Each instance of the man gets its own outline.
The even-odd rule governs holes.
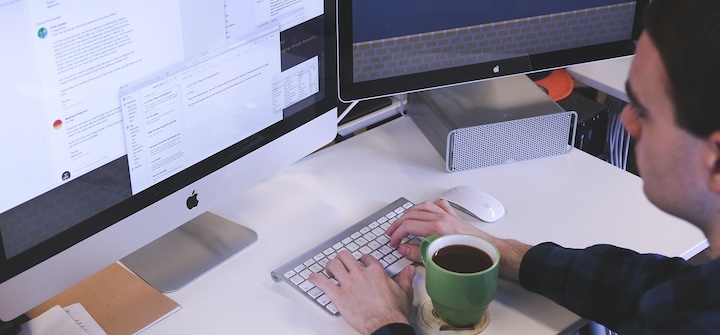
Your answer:
[[[635,153],[645,195],[657,207],[698,227],[710,242],[713,261],[695,266],[679,258],[668,258],[657,255],[643,255],[618,247],[599,245],[580,250],[565,249],[552,243],[545,243],[532,247],[517,241],[495,238],[463,222],[445,201],[422,203],[409,210],[388,229],[394,246],[407,234],[420,236],[468,233],[485,237],[497,246],[501,254],[501,277],[519,282],[524,288],[542,294],[585,318],[596,321],[621,334],[720,334],[720,180],[720,109],[717,99],[720,88],[720,0],[653,0],[646,13],[645,30],[639,40],[627,83],[627,92],[631,101],[621,114],[621,121],[636,141]],[[312,276],[311,281],[326,292],[349,323],[363,334],[414,334],[407,322],[412,300],[412,280],[415,270],[411,265],[402,271],[396,282],[385,276],[377,261],[366,255],[357,262],[349,253],[341,253],[338,258],[327,265],[328,270],[340,283],[336,286],[323,276]],[[419,261],[418,246],[402,245],[399,250],[406,257]]]

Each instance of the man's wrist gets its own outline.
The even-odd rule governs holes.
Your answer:
[[[407,323],[390,323],[374,331],[371,335],[415,335],[414,329]]]
[[[508,279],[519,283],[519,272],[520,266],[525,255],[532,246],[523,243],[516,240],[506,239],[498,239],[496,246],[499,249],[501,262],[500,267],[500,276],[506,279]]]
[[[397,315],[393,315],[396,313],[390,313],[385,315],[384,315],[367,319],[365,324],[366,328],[365,331],[361,330],[361,333],[366,334],[370,334],[374,335],[381,334],[406,334],[404,333],[382,333],[384,332],[376,333],[392,325],[399,325],[404,324],[409,326],[409,322],[408,318],[404,315],[401,314]],[[389,328],[393,330],[395,326]]]

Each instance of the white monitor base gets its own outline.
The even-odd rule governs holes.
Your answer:
[[[251,245],[258,239],[255,231],[209,212],[206,212],[186,223],[122,259],[121,263],[158,290],[162,292],[173,292],[178,290],[217,266],[234,255]]]

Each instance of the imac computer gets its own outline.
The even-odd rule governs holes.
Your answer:
[[[121,258],[144,278],[142,260],[155,258],[155,251],[168,249],[182,255],[192,252],[188,245],[151,247],[181,229],[181,240],[206,237],[211,253],[227,245],[230,252],[209,264],[201,265],[197,276],[254,241],[254,232],[242,228],[242,222],[229,223],[207,211],[226,199],[331,142],[337,134],[337,109],[334,1],[314,0],[283,1],[179,0],[101,2],[90,0],[0,0],[0,43],[3,49],[0,65],[0,106],[7,126],[0,136],[2,192],[0,199],[0,319],[9,321]],[[177,281],[168,273],[175,289],[192,280],[192,276]],[[182,271],[186,266],[160,260]],[[218,226],[221,233],[204,235]],[[150,251],[136,257],[136,251]]]
[[[429,0],[397,1],[369,0],[338,1],[337,9],[339,98],[343,101],[353,101],[418,91],[514,75],[527,74],[561,68],[571,65],[633,54],[641,27],[640,16],[648,0],[631,1],[627,0],[517,0],[495,1],[463,0],[448,2]]]

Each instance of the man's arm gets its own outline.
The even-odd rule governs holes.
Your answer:
[[[654,254],[640,254],[631,250],[608,245],[598,245],[583,249],[571,249],[563,248],[553,243],[544,243],[530,249],[522,261],[519,274],[519,280],[523,288],[540,294],[567,308],[582,317],[596,321],[612,329],[619,329],[628,324],[637,321],[639,300],[647,291],[677,275],[694,268],[681,258],[669,258]]]

